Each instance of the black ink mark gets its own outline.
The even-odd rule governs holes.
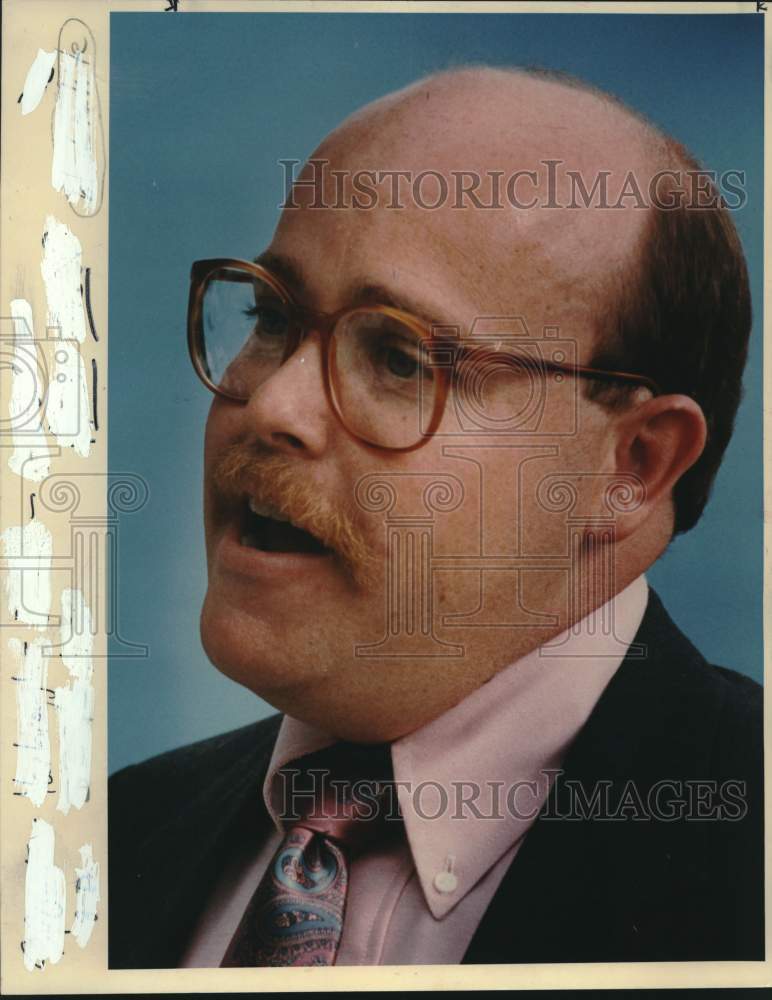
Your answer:
[[[178,6],[179,0],[168,0],[169,5],[163,10],[166,12],[172,11],[173,12],[178,12]]]
[[[21,103],[23,96],[23,91],[19,96],[17,100],[17,104],[20,103]]]
[[[92,359],[92,397],[93,423],[95,431],[98,431],[99,427],[98,423],[97,402],[98,372],[97,363],[96,359]]]
[[[90,330],[94,340],[98,342],[99,338],[96,332],[92,311],[91,302],[91,282],[90,280],[91,270],[88,266],[85,270],[85,301],[86,309]]]
[[[757,0],[756,7],[756,11],[757,13],[761,12],[764,13],[767,11],[767,7],[766,2],[763,2],[763,0]]]
[[[31,517],[34,521],[35,516],[35,512],[34,499],[36,495],[34,491],[30,495]]]
[[[49,78],[48,79],[47,84],[51,83],[54,78],[55,72],[55,70],[53,66],[52,67]]]

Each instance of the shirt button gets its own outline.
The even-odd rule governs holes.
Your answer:
[[[437,891],[441,893],[452,893],[458,888],[458,879],[455,874],[447,870],[437,873],[434,879],[434,886]]]

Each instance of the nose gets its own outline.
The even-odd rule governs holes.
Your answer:
[[[247,402],[245,416],[253,432],[267,446],[294,454],[305,452],[311,456],[321,455],[328,446],[334,415],[329,405],[324,383],[321,339],[318,333],[310,332],[303,340],[293,354],[264,382],[256,388]]]

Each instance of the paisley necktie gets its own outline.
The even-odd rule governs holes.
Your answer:
[[[280,966],[334,965],[342,932],[349,876],[348,860],[383,833],[385,820],[390,814],[383,794],[389,787],[385,772],[390,773],[389,745],[363,748],[353,744],[336,744],[334,750],[338,761],[349,753],[346,763],[347,787],[336,781],[335,789],[323,788],[315,797],[313,807],[307,815],[290,826],[253,895],[221,963],[221,967]],[[352,770],[360,774],[366,761],[373,780],[379,779],[380,796],[358,797],[351,795]]]

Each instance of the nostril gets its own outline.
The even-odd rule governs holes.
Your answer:
[[[272,436],[277,443],[280,441],[290,445],[291,448],[295,450],[304,450],[304,445],[301,439],[294,435],[284,432],[275,432]]]

